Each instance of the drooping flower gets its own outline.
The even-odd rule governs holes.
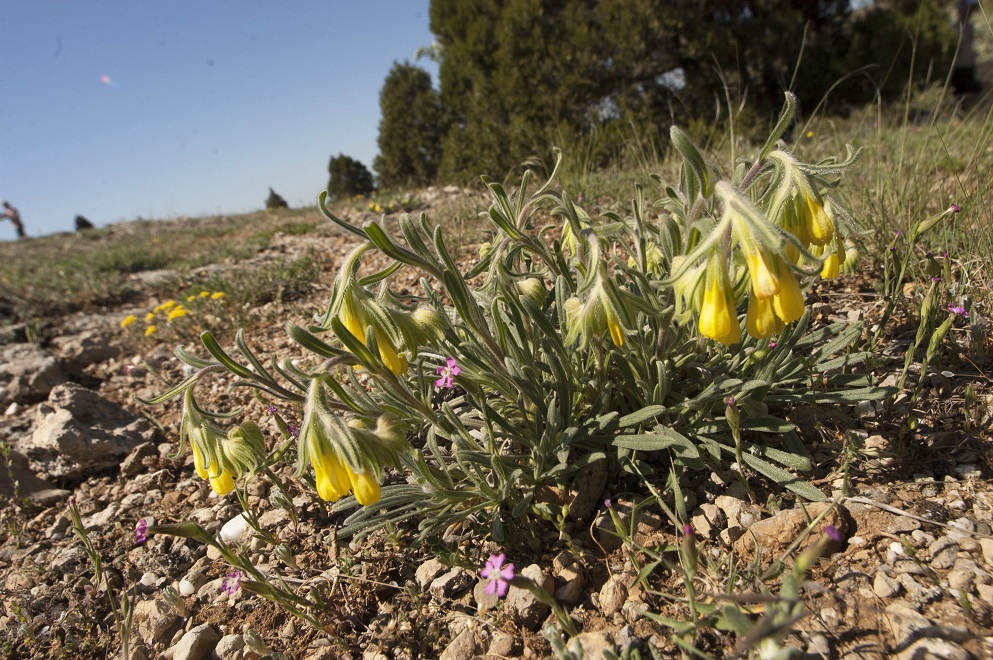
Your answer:
[[[356,281],[347,286],[342,298],[339,314],[339,318],[348,331],[365,346],[366,344],[366,328],[372,325],[380,360],[396,375],[403,375],[408,370],[408,361],[405,355],[399,353],[392,337],[388,335],[381,322],[386,314],[379,303],[357,285]]]
[[[126,316],[122,321],[121,319],[120,326],[123,330],[128,327],[137,321],[137,317],[134,314]]]
[[[781,279],[781,290],[773,299],[773,307],[776,314],[784,323],[791,323],[801,317],[805,308],[804,296],[795,277],[791,274]]]
[[[485,592],[489,594],[496,594],[499,598],[503,598],[506,594],[508,590],[509,582],[514,579],[515,575],[513,563],[504,564],[505,558],[505,553],[490,556],[480,574],[485,579],[489,579],[490,581],[485,588]]]
[[[779,333],[785,329],[785,324],[776,314],[772,298],[764,300],[753,293],[749,299],[746,315],[746,330],[753,337],[758,339],[767,338]]]
[[[348,470],[348,477],[355,497],[361,506],[370,506],[376,503],[380,499],[381,493],[381,486],[377,478],[370,471],[365,471],[358,473]]]
[[[711,258],[705,275],[706,281],[702,306],[700,310],[698,326],[699,332],[704,336],[727,345],[735,344],[742,339],[727,274],[727,269],[721,258],[715,254]]]
[[[828,525],[825,529],[826,535],[834,541],[837,542],[841,542],[842,538],[841,534],[837,527],[833,525]]]
[[[446,366],[441,366],[436,369],[436,373],[441,377],[434,382],[434,387],[448,389],[454,387],[454,378],[461,374],[461,369],[454,358],[448,357],[446,361]]]

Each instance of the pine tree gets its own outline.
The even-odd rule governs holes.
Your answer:
[[[446,129],[445,114],[438,93],[432,88],[430,75],[422,69],[407,63],[395,63],[385,81],[380,94],[381,118],[378,137],[379,154],[373,163],[381,187],[422,186],[430,184],[436,179],[442,153],[442,137]]]

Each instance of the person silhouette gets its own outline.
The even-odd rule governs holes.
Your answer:
[[[0,214],[0,218],[10,220],[16,232],[19,239],[24,238],[26,236],[19,212],[7,201],[3,201],[2,204],[4,210]]]

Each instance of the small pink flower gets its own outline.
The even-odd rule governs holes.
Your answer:
[[[685,536],[693,536],[694,532],[693,527],[689,524],[688,523],[683,526],[682,531]]]
[[[968,318],[968,313],[963,306],[958,306],[948,305],[947,310],[952,313],[964,318]]]
[[[841,542],[842,538],[840,531],[833,525],[828,525],[825,530],[826,535],[836,542]]]
[[[135,529],[135,542],[140,545],[146,542],[147,538],[147,521],[143,518],[137,522]]]
[[[228,573],[222,584],[222,590],[229,594],[235,594],[239,589],[243,575],[241,571],[236,570]]]
[[[490,580],[489,584],[485,587],[485,592],[489,594],[496,594],[499,598],[503,598],[507,593],[509,582],[514,579],[515,575],[513,563],[504,564],[505,556],[504,552],[497,555],[491,555],[484,568],[481,572],[481,576]]]
[[[461,374],[461,369],[454,358],[450,357],[446,359],[446,366],[437,368],[436,373],[442,376],[434,382],[435,387],[448,389],[454,386],[454,378]]]

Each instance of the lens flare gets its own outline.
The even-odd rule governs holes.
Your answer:
[[[102,83],[110,87],[116,88],[118,86],[116,81],[112,79],[109,75],[103,74],[100,79]]]

